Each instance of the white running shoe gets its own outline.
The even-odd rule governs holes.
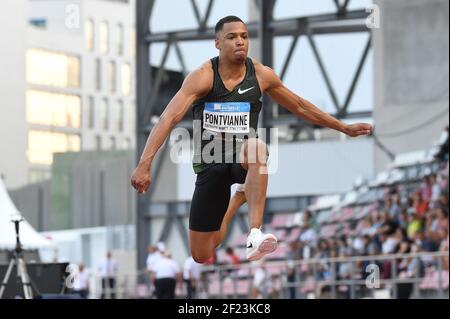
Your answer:
[[[255,261],[260,259],[264,256],[275,251],[278,245],[276,237],[272,234],[263,234],[260,229],[253,228],[247,238],[247,259],[251,261]]]

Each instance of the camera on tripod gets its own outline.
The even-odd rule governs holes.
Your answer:
[[[16,266],[17,272],[17,277],[21,282],[24,294],[24,299],[33,299],[33,286],[32,288],[30,277],[27,271],[23,253],[22,245],[20,241],[20,233],[19,229],[20,223],[25,220],[21,215],[17,214],[11,216],[11,222],[13,222],[15,227],[16,239],[16,245],[14,250],[13,257],[10,261],[4,278],[1,285],[0,290],[0,299],[2,299],[14,266]]]

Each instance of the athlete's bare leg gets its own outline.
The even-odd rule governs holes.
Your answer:
[[[262,227],[268,182],[267,166],[268,152],[268,147],[262,140],[256,139],[249,139],[244,146],[242,156],[243,154],[243,162],[241,156],[242,166],[248,171],[245,186],[245,194],[249,208],[249,219],[250,229]]]
[[[243,191],[236,191],[232,198],[231,199],[228,208],[221,225],[221,228],[218,235],[216,239],[216,247],[218,247],[223,241],[227,233],[228,227],[229,224],[238,210],[246,201],[245,192]]]

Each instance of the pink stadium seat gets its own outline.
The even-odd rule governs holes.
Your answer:
[[[266,256],[268,260],[279,259],[286,259],[289,248],[288,247],[286,244],[281,243],[275,252],[272,253]]]
[[[315,290],[316,283],[314,278],[312,277],[308,277],[304,283],[300,288],[300,292],[304,294],[312,292],[316,291]]]
[[[275,229],[278,228],[288,227],[291,223],[292,218],[292,214],[276,214],[273,218],[271,223],[270,226]]]
[[[233,246],[237,247],[240,246],[244,246],[246,245],[247,235],[248,234],[244,233],[240,235],[233,241],[232,247]]]
[[[286,229],[281,229],[274,231],[274,235],[278,238],[278,241],[285,241],[286,239],[286,233],[287,233]]]
[[[297,228],[293,228],[286,239],[287,242],[292,242],[298,240],[300,236],[302,231],[301,230],[299,227],[295,227]]]
[[[441,276],[442,284],[442,288],[444,289],[448,289],[449,285],[449,272],[447,271],[427,271],[424,278],[420,284],[419,288],[423,290],[435,290],[439,289],[439,280],[440,280],[439,276]]]

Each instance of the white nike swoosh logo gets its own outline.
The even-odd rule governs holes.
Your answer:
[[[253,87],[251,87],[251,88],[243,90],[242,91],[239,87],[238,92],[240,95],[245,94],[245,93],[250,91],[251,90],[255,88]]]

